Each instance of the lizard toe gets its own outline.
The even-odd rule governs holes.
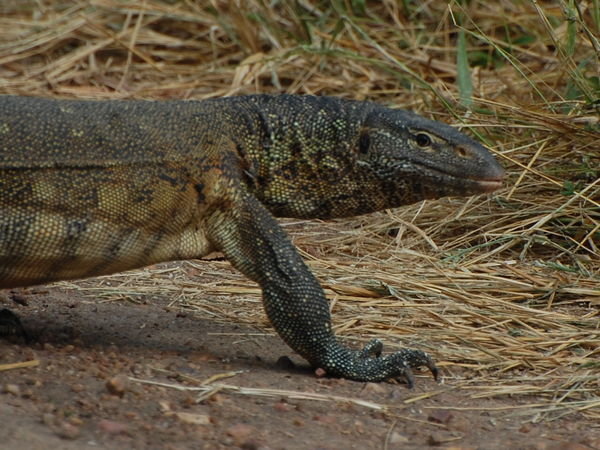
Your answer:
[[[382,353],[383,346],[382,342],[377,339],[373,339],[368,343],[365,346],[359,353],[359,357],[364,358],[374,357],[379,358]]]
[[[394,378],[404,377],[407,381],[409,389],[414,385],[414,376],[412,372],[412,368],[427,367],[430,371],[437,382],[439,375],[439,370],[436,366],[433,360],[428,353],[420,350],[410,349],[406,348],[386,357],[388,361],[388,366],[391,372],[391,376]]]

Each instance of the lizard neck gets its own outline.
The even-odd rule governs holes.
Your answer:
[[[240,99],[246,103],[243,108],[236,107],[236,111],[244,110],[243,117],[237,116],[232,126],[238,129],[234,135],[243,137],[236,146],[243,168],[243,176],[249,190],[276,216],[302,218],[332,218],[363,214],[388,207],[383,203],[389,196],[371,194],[385,188],[376,177],[371,177],[366,173],[356,171],[356,148],[361,126],[369,109],[365,105],[340,99],[305,96],[253,96]]]

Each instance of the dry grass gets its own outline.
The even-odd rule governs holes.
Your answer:
[[[529,400],[527,413],[545,421],[576,412],[600,420],[600,165],[598,104],[600,95],[600,2],[596,0],[465,2],[367,2],[357,0],[280,2],[246,1],[46,1],[5,0],[0,7],[0,93],[93,98],[199,98],[260,92],[286,92],[336,95],[377,101],[414,110],[431,117],[458,124],[490,146],[511,173],[505,189],[492,196],[465,200],[443,199],[349,220],[325,223],[289,221],[285,224],[308,262],[328,290],[338,334],[360,340],[383,336],[389,348],[404,345],[430,350],[443,367],[448,385],[474,397],[518,396]],[[268,326],[259,307],[259,290],[223,262],[212,261],[129,273],[84,285],[91,296],[112,299],[169,294],[175,303],[218,319]]]

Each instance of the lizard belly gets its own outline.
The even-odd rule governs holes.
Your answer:
[[[12,231],[11,240],[0,239],[0,288],[34,285],[53,281],[82,278],[113,273],[141,267],[163,261],[186,259],[201,257],[211,251],[211,246],[203,229],[192,224],[177,230],[166,229],[160,232],[149,231],[142,228],[120,227],[111,222],[96,220],[85,225],[86,220],[78,218],[66,218],[61,214],[44,214],[20,215],[12,220],[1,210],[0,229]]]
[[[82,278],[113,273],[141,267],[163,261],[198,258],[212,251],[203,225],[202,209],[197,200],[197,194],[192,187],[182,183],[174,187],[171,182],[140,182],[130,176],[118,176],[114,173],[94,174],[90,172],[82,179],[78,180],[78,174],[34,171],[20,174],[3,173],[0,192],[0,288],[34,285],[52,281]],[[143,180],[148,178],[143,172],[134,175]]]

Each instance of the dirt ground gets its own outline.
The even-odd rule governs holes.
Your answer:
[[[370,384],[318,377],[275,336],[246,327],[222,324],[169,307],[166,300],[134,304],[127,302],[100,303],[54,286],[17,292],[21,306],[10,300],[15,294],[5,290],[0,307],[8,307],[19,315],[31,337],[30,344],[17,337],[0,341],[0,365],[36,360],[40,364],[0,372],[1,387],[0,406],[2,448],[12,449],[217,448],[272,449],[381,449],[438,447],[460,449],[579,449],[600,448],[600,433],[576,415],[549,423],[533,424],[530,416],[518,414],[522,399],[498,400],[472,400],[453,392],[452,385],[442,379],[438,385],[426,372],[418,375],[413,391],[401,384]],[[289,355],[296,364],[278,362],[279,357]],[[206,381],[212,388],[201,387]]]

